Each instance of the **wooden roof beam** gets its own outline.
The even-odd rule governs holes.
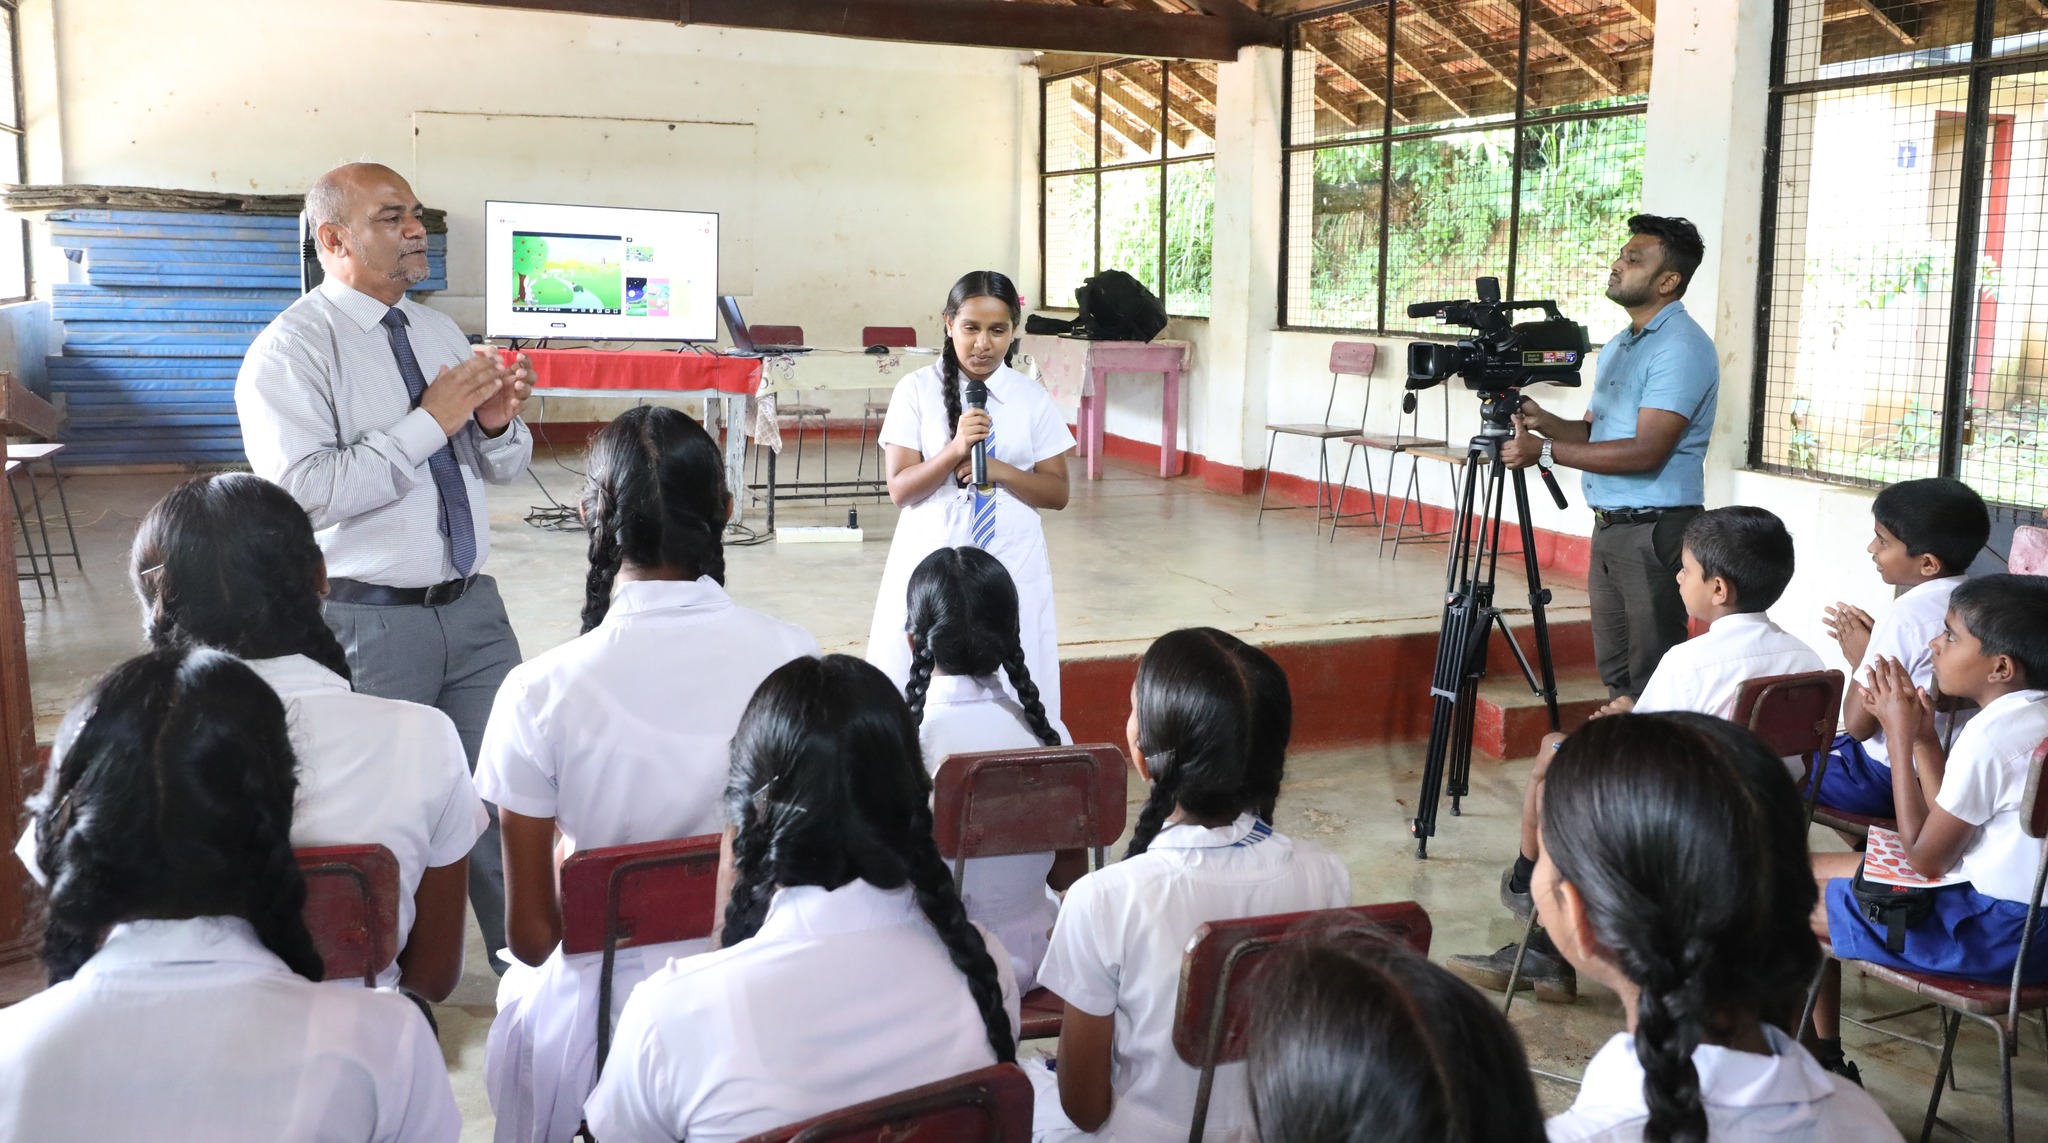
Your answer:
[[[1159,89],[1156,83],[1148,88],[1134,83],[1132,77],[1117,69],[1105,69],[1104,95],[1153,131],[1164,131],[1168,139],[1176,146],[1185,147],[1188,140],[1187,128],[1175,126],[1162,112],[1164,101],[1158,106],[1149,105],[1139,96],[1140,91],[1156,95]]]
[[[1531,29],[1554,45],[1610,95],[1619,94],[1624,84],[1620,71],[1607,57],[1603,49],[1588,36],[1544,6],[1542,0],[1531,0],[1528,12]]]
[[[1333,39],[1321,37],[1305,26],[1302,30],[1302,38],[1306,46],[1341,74],[1360,88],[1360,103],[1367,101],[1383,109],[1388,105],[1379,89],[1380,76],[1368,75],[1367,61],[1350,55]],[[1337,96],[1333,85],[1318,77],[1316,95],[1318,102],[1335,112],[1351,126],[1358,126],[1358,115],[1336,105]],[[1396,121],[1406,122],[1406,118],[1396,111]]]
[[[1411,13],[1441,35],[1472,56],[1492,76],[1512,90],[1515,83],[1515,64],[1511,51],[1504,55],[1495,46],[1488,43],[1483,31],[1450,0],[1419,0]]]
[[[1080,52],[1103,55],[1232,61],[1244,46],[1280,46],[1285,30],[1278,21],[1230,0],[1194,0],[1201,12],[1180,14],[1155,10],[1015,3],[1002,0],[783,0],[453,0],[473,6],[752,29],[828,35],[866,39],[1031,51]]]
[[[1417,54],[1404,52],[1397,43],[1391,46],[1397,66],[1403,67],[1419,78],[1425,87],[1451,108],[1461,118],[1472,118],[1471,108],[1463,97],[1452,93],[1443,83],[1449,77],[1430,72],[1430,64],[1426,57],[1418,58]],[[1353,14],[1347,14],[1345,18],[1351,22],[1358,33],[1379,46],[1384,53],[1389,47],[1381,33]],[[1400,25],[1397,20],[1396,33],[1398,38]]]
[[[1906,46],[1917,45],[1919,26],[1922,22],[1918,8],[1910,1],[1892,0],[1888,3],[1880,3],[1875,0],[1856,0],[1858,8]],[[1900,15],[1912,21],[1915,26],[1910,30],[1901,23]]]
[[[1150,155],[1154,150],[1156,137],[1152,130],[1141,122],[1133,120],[1105,98],[1099,107],[1099,117],[1104,129],[1112,132],[1143,154]],[[1096,102],[1092,95],[1084,95],[1084,89],[1092,92],[1092,87],[1084,82],[1077,82],[1071,92],[1072,102],[1092,116],[1098,115]],[[1112,161],[1105,154],[1100,161],[1106,163]]]

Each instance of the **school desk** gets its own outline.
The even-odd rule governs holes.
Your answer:
[[[1184,459],[1177,445],[1181,374],[1187,366],[1191,345],[1188,341],[1159,339],[1151,342],[1099,341],[1028,334],[1021,339],[1023,352],[1032,355],[1042,382],[1063,408],[1075,408],[1080,451],[1085,455],[1088,479],[1099,479],[1109,378],[1113,374],[1159,374],[1163,382],[1159,473],[1162,478],[1179,476]]]

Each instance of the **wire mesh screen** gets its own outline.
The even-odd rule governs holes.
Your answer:
[[[1066,307],[1086,278],[1104,269],[1124,270],[1162,298],[1171,314],[1203,317],[1209,313],[1210,267],[1213,234],[1216,71],[1214,63],[1117,61],[1045,81],[1043,235],[1047,304]]]
[[[1992,502],[2037,507],[2048,495],[2040,452],[2048,383],[2048,242],[2042,238],[2048,203],[2048,11],[2028,0],[1983,0],[1991,25],[1987,52],[1975,44],[1980,6],[1967,0],[1839,5],[1792,0],[1779,49],[1790,91],[1780,90],[1775,140],[1778,167],[1767,273],[1769,292],[1751,461],[1762,467],[1835,481],[1878,485],[1935,474],[1961,477]],[[2024,55],[2042,55],[2041,71],[2011,70]]]
[[[1478,276],[1497,276],[1516,298],[1556,297],[1569,315],[1599,325],[1607,264],[1626,237],[1625,220],[1639,209],[1652,28],[1642,0],[1400,0],[1392,8],[1375,3],[1295,21],[1290,53],[1283,324],[1299,328],[1416,332],[1439,330],[1436,322],[1403,317],[1408,303],[1470,296]]]

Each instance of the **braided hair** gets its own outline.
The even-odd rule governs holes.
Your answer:
[[[943,315],[949,326],[965,303],[975,298],[992,297],[1005,303],[1009,308],[1013,325],[1022,321],[1022,297],[1011,280],[999,271],[971,271],[956,282],[949,293]],[[942,346],[941,387],[947,419],[947,436],[949,440],[955,435],[962,411],[961,376],[960,360],[949,327]],[[1016,350],[1014,339],[1005,353],[1006,364]]]
[[[302,920],[306,889],[288,839],[298,778],[283,705],[272,689],[243,662],[214,650],[174,648],[151,651],[114,668],[67,720],[44,790],[31,804],[39,865],[49,885],[42,957],[52,986],[70,979],[98,949],[111,927],[124,921],[236,915],[249,921],[261,942],[303,978],[322,980],[322,961]]]
[[[1135,692],[1138,737],[1134,745],[1143,753],[1152,777],[1152,787],[1134,825],[1125,859],[1145,852],[1176,807],[1204,820],[1228,819],[1249,810],[1270,821],[1278,795],[1291,723],[1291,698],[1284,672],[1269,656],[1232,635],[1213,628],[1189,628],[1167,633],[1150,646],[1139,664]]]
[[[344,650],[324,619],[320,591],[326,565],[307,514],[286,490],[250,473],[224,473],[188,479],[152,507],[139,525],[131,549],[131,577],[143,609],[146,638],[154,649],[213,647],[249,660],[301,654],[347,679],[351,674]]]
[[[911,717],[921,725],[931,677],[935,669],[946,674],[979,678],[1005,671],[1017,693],[1029,727],[1043,745],[1059,745],[1060,736],[1050,723],[1037,686],[1031,679],[1021,643],[1018,596],[1012,578],[998,559],[975,546],[936,549],[917,566],[909,580],[906,627],[912,643],[912,666],[906,692]]]
[[[1475,990],[1404,946],[1359,934],[1316,934],[1260,970],[1247,1043],[1248,1078],[1254,1122],[1263,1143],[1373,1143],[1382,1139],[1431,1140],[1441,1143],[1543,1143],[1545,1123],[1520,1041],[1502,1014]]]
[[[1657,1143],[1705,1143],[1709,1129],[1693,1052],[1703,1040],[1797,1006],[1822,956],[1807,926],[1818,895],[1808,859],[1807,829],[1800,799],[1780,759],[1746,730],[1720,719],[1692,713],[1659,713],[1598,719],[1565,741],[1549,768],[1540,816],[1545,855],[1584,902],[1591,938],[1638,989],[1634,1047],[1644,1071],[1645,1139]]]
[[[758,932],[777,887],[815,885],[830,891],[858,879],[885,891],[910,886],[923,913],[947,949],[981,1013],[996,1061],[1014,1062],[1015,1044],[994,961],[981,934],[972,926],[934,840],[930,780],[924,769],[915,724],[888,676],[862,660],[837,654],[791,661],[770,674],[749,702],[733,740],[726,809],[733,827],[734,881],[724,922],[723,943],[729,948]]]
[[[590,441],[580,508],[589,538],[585,599],[581,615],[583,633],[596,628],[608,612],[615,580],[623,563],[668,569],[689,580],[707,576],[723,585],[725,575],[722,534],[731,509],[722,460],[715,442],[697,421],[676,409],[640,405],[617,416]]]

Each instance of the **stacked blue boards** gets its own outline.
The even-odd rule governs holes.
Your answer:
[[[64,352],[46,359],[53,392],[66,401],[66,462],[75,465],[231,465],[245,460],[232,389],[244,353],[264,326],[301,295],[296,217],[75,207],[48,214],[52,243],[84,266],[86,282],[57,284],[50,291],[53,318],[64,323]],[[429,235],[430,276],[418,290],[445,289],[445,233]]]

